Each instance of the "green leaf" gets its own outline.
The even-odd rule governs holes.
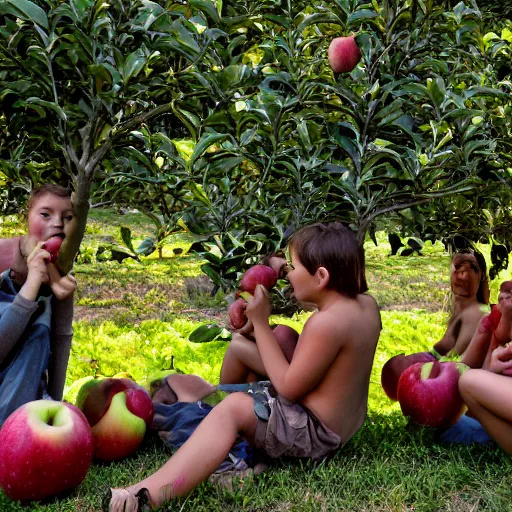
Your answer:
[[[148,237],[138,246],[135,252],[140,255],[147,256],[153,253],[156,249],[153,239]]]
[[[130,228],[126,226],[121,226],[120,230],[122,239],[125,244],[131,251],[135,253],[135,251],[132,244],[132,237]]]
[[[210,342],[216,339],[222,332],[222,328],[215,324],[205,324],[197,328],[190,334],[188,338],[190,342],[199,343],[205,343]]]
[[[47,29],[49,28],[48,18],[46,12],[41,8],[32,2],[28,0],[3,0],[5,1],[13,6],[35,23]]]

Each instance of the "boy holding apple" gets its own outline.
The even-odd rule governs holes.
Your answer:
[[[277,342],[269,323],[271,307],[267,292],[261,285],[257,286],[252,302],[247,306],[246,315],[254,327],[254,335],[264,368],[277,393],[266,405],[268,413],[267,420],[256,413],[254,400],[246,393],[232,393],[216,406],[201,423],[188,440],[161,469],[146,479],[125,489],[112,489],[106,497],[104,509],[112,512],[141,509],[144,503],[156,508],[173,497],[185,495],[217,469],[233,445],[238,435],[242,435],[258,450],[273,458],[288,456],[317,460],[329,457],[358,431],[366,418],[369,381],[375,351],[381,328],[380,315],[375,299],[365,293],[364,254],[353,232],[339,223],[311,225],[300,230],[292,238],[290,244],[291,261],[287,275],[298,301],[314,302],[318,310],[307,321],[301,334],[292,361],[288,362]]]
[[[48,369],[48,392],[51,397],[59,401],[62,397],[72,337],[73,295],[76,288],[74,276],[61,274],[53,262],[63,240],[74,231],[75,223],[70,190],[54,185],[44,185],[33,192],[28,202],[27,235],[0,240],[0,425],[18,407],[41,396],[44,390],[40,382]]]

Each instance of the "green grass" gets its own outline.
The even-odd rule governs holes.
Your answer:
[[[388,257],[389,249],[383,234],[379,234],[379,245],[367,244],[367,275],[370,288],[382,309],[383,330],[378,345],[370,384],[368,420],[356,436],[327,464],[281,462],[253,481],[242,481],[232,493],[206,483],[174,505],[172,510],[195,511],[331,511],[338,510],[371,511],[503,511],[511,509],[510,459],[497,449],[478,446],[468,447],[439,445],[434,441],[432,429],[409,426],[398,406],[385,396],[380,385],[381,368],[388,358],[400,352],[410,353],[430,348],[444,333],[449,299],[449,257],[439,244],[426,246],[421,257]],[[140,263],[130,260],[121,263],[77,263],[74,271],[79,283],[73,348],[68,369],[66,398],[72,401],[77,391],[79,379],[98,374],[109,376],[125,371],[142,385],[154,371],[169,367],[172,357],[176,367],[188,373],[197,373],[213,383],[217,382],[226,342],[193,345],[187,339],[190,332],[201,323],[225,322],[226,304],[222,295],[211,297],[199,268],[202,262],[189,255],[175,256],[172,249],[178,247],[186,250],[192,241],[189,235],[181,234],[173,237],[165,248],[164,259],[149,258]],[[156,436],[148,435],[143,445],[134,456],[120,462],[108,464],[94,463],[83,483],[68,496],[28,507],[12,502],[0,493],[0,511],[98,511],[102,495],[108,487],[128,485],[152,473],[168,459],[170,454]],[[152,226],[136,213],[118,216],[112,211],[92,210],[83,247],[94,253],[106,235],[119,241],[119,225],[129,225],[137,238],[142,239],[151,232]],[[0,237],[20,233],[21,225],[15,217],[0,221]],[[300,330],[309,315],[305,313],[291,317],[273,317],[275,323],[285,323]],[[510,277],[510,269],[492,284],[493,300],[501,280]]]

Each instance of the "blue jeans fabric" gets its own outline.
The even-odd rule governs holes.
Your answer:
[[[49,329],[45,326],[40,324],[31,329],[31,335],[13,349],[8,362],[0,371],[0,427],[11,413],[24,404],[39,398],[42,375],[48,367],[50,355],[50,342]]]
[[[0,426],[4,423],[8,416],[20,406],[28,402],[40,398],[42,376],[48,367],[51,352],[50,337],[51,315],[51,296],[41,296],[37,299],[38,308],[31,318],[22,336],[11,350],[4,361],[0,363]],[[7,272],[1,275],[0,292],[0,316],[10,307],[16,296],[17,292]]]
[[[457,422],[439,435],[439,440],[448,443],[455,443],[467,445],[474,444],[485,444],[492,443],[493,439],[489,436],[480,423],[475,419],[466,415],[462,415]]]

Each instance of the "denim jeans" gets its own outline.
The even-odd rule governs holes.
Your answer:
[[[448,443],[455,443],[468,445],[471,444],[486,444],[494,442],[492,439],[487,433],[479,422],[475,419],[466,415],[462,415],[456,423],[441,433],[438,437],[440,441]]]
[[[22,339],[12,350],[7,359],[0,367],[0,427],[10,414],[20,406],[26,403],[40,398],[41,379],[48,366],[50,355],[50,339],[48,327],[42,324],[36,324],[29,329],[30,335]]]

